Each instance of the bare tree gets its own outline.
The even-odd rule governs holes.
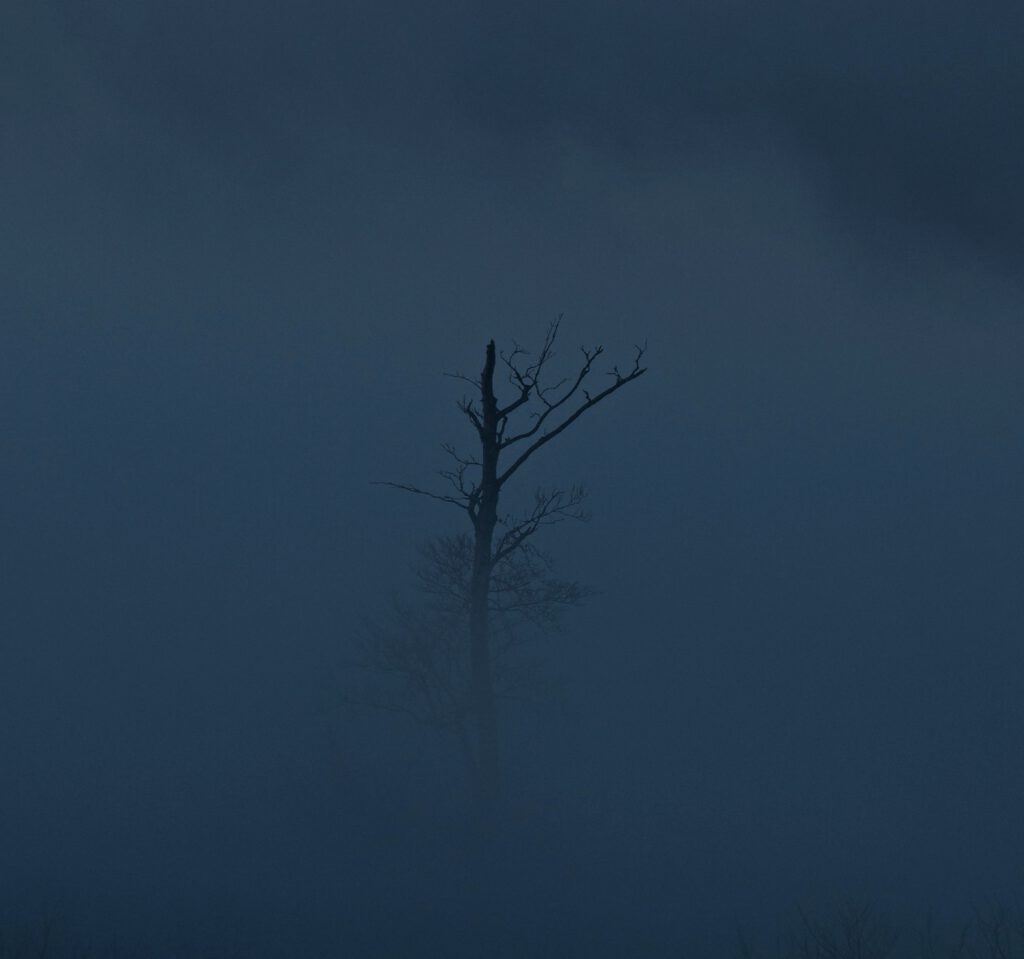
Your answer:
[[[452,466],[440,472],[448,486],[440,492],[409,484],[389,482],[383,484],[453,505],[466,515],[471,525],[472,555],[467,586],[466,633],[469,655],[469,702],[465,704],[468,729],[467,742],[474,759],[480,802],[486,812],[493,809],[500,792],[500,755],[494,659],[498,652],[492,627],[492,600],[495,575],[511,568],[512,557],[522,556],[536,534],[544,527],[583,515],[584,488],[536,488],[531,505],[521,514],[502,513],[499,507],[505,489],[526,462],[598,404],[646,372],[642,364],[645,348],[637,345],[632,365],[624,370],[614,365],[607,372],[610,380],[591,390],[592,373],[604,354],[603,347],[580,347],[580,359],[574,374],[560,378],[549,377],[560,326],[560,318],[550,324],[539,351],[533,355],[515,343],[509,352],[499,352],[492,339],[486,346],[483,368],[478,380],[458,373],[449,374],[473,387],[471,394],[463,397],[458,406],[475,432],[474,452],[466,456],[451,445],[444,445]],[[495,393],[495,374],[500,367],[506,375],[513,394],[505,403]]]

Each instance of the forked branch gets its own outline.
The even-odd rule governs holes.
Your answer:
[[[545,431],[527,447],[497,479],[499,486],[503,485],[533,454],[564,431],[590,409],[629,383],[643,375],[648,369],[641,365],[647,347],[637,345],[632,368],[624,373],[616,365],[609,374],[614,378],[611,385],[594,395],[582,389],[583,402],[578,405],[572,413],[551,429]],[[600,346],[592,350],[583,350],[584,362],[571,388],[558,400],[553,403],[544,400],[545,406],[533,428],[502,443],[502,448],[506,448],[514,442],[534,436],[548,417],[580,390],[582,382],[592,369],[594,361],[604,352]]]

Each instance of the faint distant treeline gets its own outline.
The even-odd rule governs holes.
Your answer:
[[[766,935],[763,929],[755,939],[739,933],[736,954],[742,959],[898,959],[1024,959],[1024,910],[998,902],[974,909],[967,917],[959,920],[939,919],[930,912],[922,922],[910,926],[895,922],[886,911],[868,901],[849,901],[828,911],[812,913],[798,906],[782,921],[773,935]]]
[[[751,936],[739,934],[732,955],[741,959],[948,959],[1024,959],[1024,909],[997,902],[973,909],[958,919],[931,915],[916,923],[896,923],[886,911],[869,902],[849,900],[834,909],[813,911],[798,906],[781,919],[774,930],[760,929]],[[202,959],[217,957],[280,955],[280,942],[268,950],[254,949],[252,943],[204,943],[198,930],[174,943],[150,942],[127,945],[114,933],[98,937],[82,934],[61,912],[49,909],[21,919],[5,914],[0,921],[0,959]],[[512,951],[502,949],[501,941],[493,941],[494,955],[511,959]],[[673,943],[668,942],[655,955],[681,955]],[[340,943],[337,951],[314,950],[317,957],[347,955]],[[587,959],[614,955],[586,949]],[[445,959],[445,954],[437,954],[435,942],[430,952],[431,959]],[[311,956],[309,950],[300,948],[287,954]]]

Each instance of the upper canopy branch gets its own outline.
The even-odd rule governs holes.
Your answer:
[[[632,366],[625,370],[614,364],[608,372],[613,382],[593,394],[583,385],[604,353],[603,346],[580,347],[582,359],[574,375],[547,382],[544,376],[554,355],[561,322],[561,315],[549,324],[539,351],[533,356],[516,342],[509,353],[496,353],[493,340],[488,344],[484,370],[478,380],[457,372],[445,375],[471,385],[475,392],[464,396],[457,405],[474,427],[482,447],[476,456],[464,456],[448,443],[442,446],[453,461],[450,468],[439,472],[451,489],[449,493],[438,493],[415,486],[392,482],[378,483],[455,505],[465,510],[475,526],[482,515],[487,523],[494,524],[495,508],[503,486],[535,452],[566,430],[587,411],[647,371],[642,363],[647,347],[637,345]],[[558,492],[542,518],[536,517],[507,531],[499,553],[509,544],[519,544],[540,526],[563,514],[554,507]],[[494,390],[494,374],[498,356],[507,372],[509,381],[518,393],[506,406],[499,403]],[[532,404],[534,408],[522,429],[509,431],[510,417]],[[502,471],[499,464],[502,452],[520,444],[518,456]]]
[[[507,406],[498,410],[498,415],[503,424],[511,413],[527,403],[532,396],[543,392],[539,384],[544,366],[553,355],[553,349],[562,317],[560,316],[550,323],[542,346],[535,361],[523,367],[518,358],[528,356],[528,352],[513,341],[513,349],[510,354],[501,353],[501,360],[509,371],[509,381],[519,388],[519,397]]]
[[[616,364],[609,373],[614,379],[611,385],[595,394],[580,389],[582,382],[590,371],[595,361],[604,351],[600,346],[592,350],[583,349],[584,362],[572,386],[560,399],[550,402],[541,396],[546,408],[537,415],[537,421],[531,429],[502,441],[501,448],[506,448],[513,443],[536,435],[548,417],[579,391],[584,400],[556,426],[541,433],[497,478],[498,486],[502,485],[539,449],[564,431],[587,411],[621,388],[644,374],[648,369],[641,365],[647,346],[636,345],[633,367],[624,373]]]
[[[559,398],[553,402],[548,399],[547,394],[563,385],[567,379],[562,380],[552,387],[543,390],[536,383],[534,393],[543,405],[544,409],[533,414],[534,424],[531,428],[506,439],[502,435],[501,448],[506,448],[517,442],[531,437],[540,431],[548,417],[566,403],[579,389],[584,379],[590,371],[594,362],[603,352],[603,347],[599,346],[591,350],[581,346],[584,361],[571,387]]]

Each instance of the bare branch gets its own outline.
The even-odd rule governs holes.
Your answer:
[[[640,365],[646,348],[638,345],[633,367],[628,373],[622,374],[616,368],[612,373],[615,377],[615,382],[604,390],[592,396],[587,395],[585,401],[569,416],[556,427],[542,435],[524,450],[520,455],[498,478],[499,486],[503,485],[536,451],[562,433],[588,410],[627,384],[643,375],[648,370]],[[594,351],[594,357],[599,356],[600,347]]]
[[[584,487],[577,485],[568,490],[556,489],[551,491],[535,490],[533,508],[517,522],[507,517],[502,522],[507,528],[496,545],[493,562],[496,566],[514,552],[522,548],[528,539],[536,533],[540,528],[570,519],[585,521],[588,515],[582,505],[586,495]]]
[[[471,504],[464,498],[458,498],[453,496],[435,493],[415,486],[387,481],[372,481],[370,485],[387,487],[404,491],[423,496],[443,502],[451,504],[465,510],[469,509]]]
[[[464,397],[457,404],[458,408],[468,417],[478,433],[482,435],[484,429],[482,420],[474,408],[472,400]]]
[[[509,381],[519,388],[519,397],[506,407],[499,409],[498,414],[500,420],[507,421],[509,415],[528,402],[531,396],[543,392],[539,384],[544,366],[553,355],[553,349],[562,317],[560,314],[555,320],[550,323],[536,361],[522,368],[516,361],[517,357],[529,355],[525,349],[514,343],[512,352],[508,354],[500,353],[501,359],[509,371]]]
[[[477,467],[481,466],[479,459],[464,456],[458,452],[452,444],[448,443],[442,443],[441,448],[459,464],[468,467]]]
[[[479,381],[471,377],[456,371],[457,372],[445,372],[442,375],[448,378],[464,382],[474,387],[474,389],[479,389]]]
[[[565,379],[549,389],[537,391],[537,395],[546,408],[541,412],[534,414],[535,423],[530,429],[502,441],[501,446],[503,450],[515,443],[533,436],[540,430],[550,414],[554,412],[562,406],[575,394],[590,371],[594,362],[603,352],[603,347],[599,346],[592,350],[581,347],[584,358],[584,362],[571,387],[557,400],[553,402],[547,401],[546,394],[552,390],[558,388],[565,383]]]

